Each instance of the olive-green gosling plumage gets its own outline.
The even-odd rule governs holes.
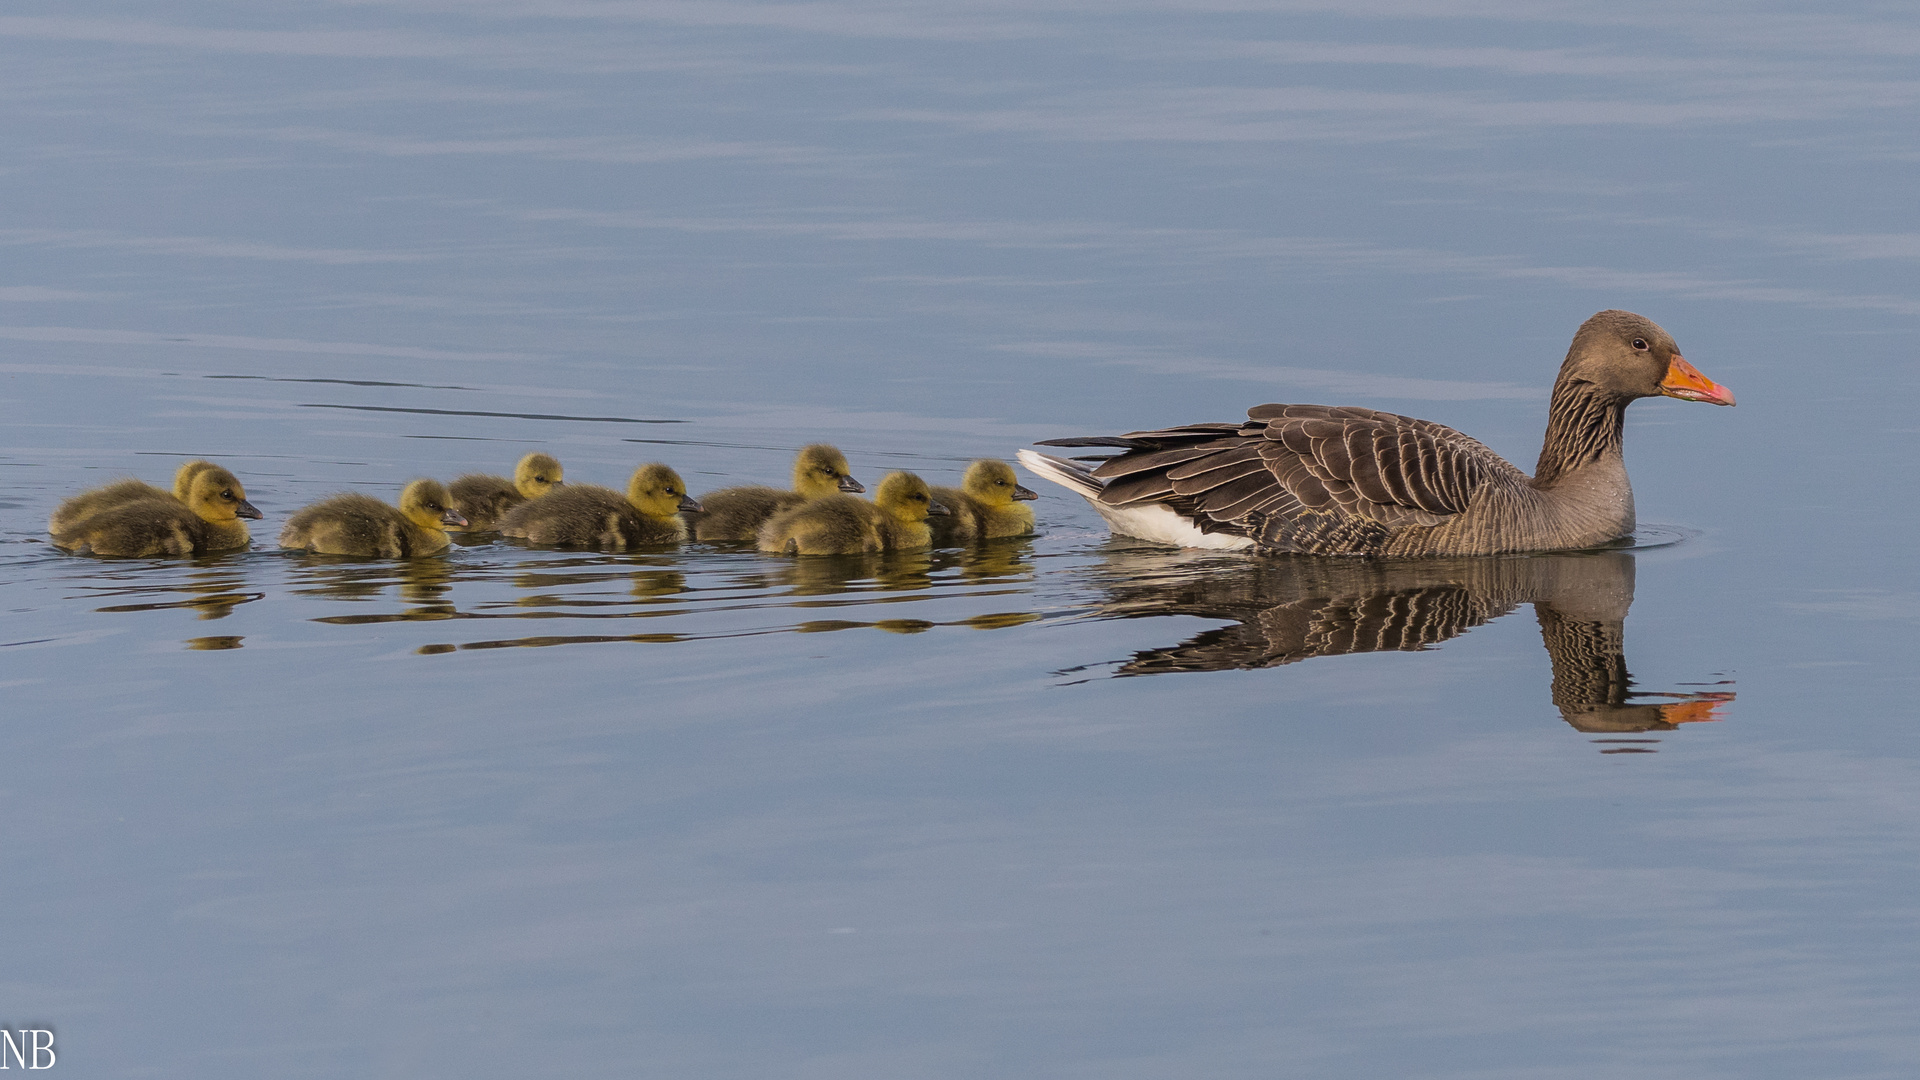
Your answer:
[[[391,558],[404,558],[434,554],[448,547],[447,527],[465,525],[465,519],[451,507],[448,489],[435,479],[415,479],[402,490],[398,508],[361,493],[342,493],[302,509],[288,519],[277,541],[281,548],[324,554]]]
[[[929,519],[935,546],[957,546],[997,538],[1027,535],[1034,530],[1034,517],[1031,508],[1020,504],[1037,498],[1037,493],[1020,485],[1011,466],[1001,460],[981,459],[968,466],[960,489],[941,486],[932,488],[932,497],[951,511],[950,515]]]
[[[688,528],[678,515],[682,511],[699,512],[701,504],[687,496],[684,483],[674,469],[658,463],[639,466],[633,475],[625,495],[598,485],[569,485],[513,508],[500,523],[501,534],[542,545],[591,548],[608,551],[677,544],[687,539]]]
[[[241,518],[258,519],[263,515],[247,501],[244,488],[229,470],[202,462],[188,464],[203,466],[188,476],[184,499],[162,492],[140,498],[126,499],[92,512],[62,528],[51,529],[54,544],[68,551],[108,556],[145,557],[165,555],[182,556],[244,549],[250,544],[250,533]]]
[[[49,519],[49,531],[55,533],[67,532],[93,514],[105,509],[147,499],[173,500],[184,506],[194,477],[200,472],[217,467],[210,462],[196,459],[181,464],[175,474],[173,489],[169,492],[136,479],[125,479],[73,496],[60,503]]]
[[[518,463],[511,479],[494,475],[469,474],[458,477],[448,486],[453,508],[468,520],[464,532],[492,531],[508,511],[524,502],[542,497],[565,482],[563,470],[556,458],[544,453],[536,452],[525,455]]]
[[[947,514],[949,509],[934,501],[924,480],[909,472],[893,472],[882,480],[873,503],[847,494],[827,495],[784,510],[763,525],[756,540],[761,551],[791,554],[847,554],[924,549],[932,545],[927,517]]]
[[[812,444],[801,449],[794,464],[792,491],[760,485],[736,486],[701,495],[702,513],[688,515],[695,540],[755,542],[761,527],[777,513],[813,499],[837,493],[861,493],[866,488],[851,476],[848,464],[841,452],[829,444]]]

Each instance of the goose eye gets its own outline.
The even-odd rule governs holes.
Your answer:
[[[1631,343],[1633,348],[1637,351],[1647,351],[1649,348],[1648,343],[1642,338],[1634,338]]]
[[[220,493],[222,498],[231,501],[235,498],[231,490],[224,490]]]

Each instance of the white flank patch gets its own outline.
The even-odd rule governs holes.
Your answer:
[[[1221,550],[1245,550],[1255,546],[1251,538],[1229,534],[1203,532],[1191,518],[1179,514],[1166,505],[1153,503],[1114,507],[1100,503],[1096,497],[1103,484],[1076,463],[1022,449],[1016,452],[1019,459],[1034,474],[1064,487],[1085,498],[1115,534],[1178,547]]]

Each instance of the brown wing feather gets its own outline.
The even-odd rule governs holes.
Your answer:
[[[1099,498],[1115,506],[1157,501],[1195,518],[1204,529],[1260,533],[1278,542],[1299,542],[1320,550],[1324,545],[1373,544],[1388,530],[1404,526],[1436,525],[1465,510],[1481,486],[1499,470],[1515,471],[1484,445],[1443,425],[1365,408],[1273,403],[1252,408],[1245,424],[1206,423],[1110,437],[1054,440],[1051,445],[1104,445],[1123,450],[1092,471],[1094,476],[1111,481]]]

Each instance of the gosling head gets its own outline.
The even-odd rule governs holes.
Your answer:
[[[258,519],[263,517],[262,513],[247,500],[244,488],[232,473],[223,468],[202,462],[205,467],[190,478],[186,495],[183,500],[195,515],[206,521],[217,523],[231,522],[237,518]]]
[[[814,444],[802,448],[796,460],[793,477],[793,490],[810,499],[837,492],[858,493],[866,491],[864,486],[852,477],[845,457],[837,448],[826,444]]]
[[[928,485],[914,473],[901,471],[888,474],[881,482],[876,495],[876,503],[881,510],[904,522],[922,522],[930,515],[948,515],[949,509],[933,501]]]
[[[1010,507],[1014,502],[1037,499],[1037,493],[1020,485],[1012,468],[1005,462],[993,459],[981,459],[972,463],[965,474],[962,487],[967,494],[991,507]]]
[[[633,475],[628,488],[627,499],[642,514],[658,520],[670,520],[680,511],[698,512],[703,509],[700,503],[687,495],[685,484],[675,470],[663,464],[654,463],[640,466]]]
[[[409,482],[401,493],[399,504],[402,514],[417,526],[430,531],[443,532],[447,526],[464,526],[468,524],[467,519],[452,509],[450,496],[445,486],[436,480],[423,478]]]
[[[544,495],[554,487],[563,485],[563,469],[559,462],[548,454],[536,452],[525,456],[517,464],[514,475],[514,485],[518,492],[527,499],[534,499]]]
[[[213,463],[203,460],[197,459],[183,463],[177,470],[173,486],[173,495],[182,502],[188,501],[194,477],[207,470],[217,468]]]

